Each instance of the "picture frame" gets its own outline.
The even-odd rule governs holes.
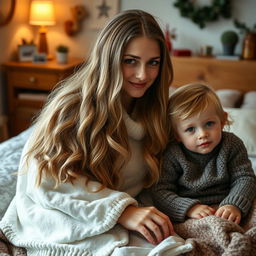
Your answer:
[[[36,53],[35,55],[34,53],[33,59],[33,63],[38,64],[36,63],[40,64],[48,62],[47,61],[47,57],[45,53]]]
[[[90,13],[90,18],[89,27],[92,29],[98,30],[103,28],[104,26],[108,21],[110,19],[119,12],[119,8],[120,8],[119,4],[119,0],[93,0],[95,1],[90,1],[90,9],[89,7]]]
[[[37,50],[36,45],[32,44],[25,44],[23,45],[18,45],[18,53],[19,61],[23,62],[27,62],[32,61],[35,54]]]

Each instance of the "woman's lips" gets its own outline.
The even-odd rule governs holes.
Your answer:
[[[144,83],[138,83],[130,82],[131,85],[137,88],[144,88],[145,87],[147,83],[146,82]]]

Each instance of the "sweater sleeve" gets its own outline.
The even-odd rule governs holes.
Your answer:
[[[176,193],[178,193],[178,189],[176,184],[178,184],[178,180],[181,174],[179,174],[179,167],[173,162],[175,162],[172,158],[172,153],[169,148],[165,153],[163,161],[162,173],[158,183],[152,186],[151,190],[151,194],[154,204],[158,209],[162,211],[170,217],[172,221],[177,222],[181,222],[185,221],[187,211],[194,205],[201,202],[199,200],[193,199],[186,197],[181,197]]]
[[[16,200],[17,211],[20,224],[25,232],[33,231],[36,239],[52,242],[63,243],[69,243],[73,242],[104,233],[112,228],[116,223],[123,211],[127,206],[132,204],[137,205],[136,200],[126,193],[113,190],[107,188],[97,191],[101,185],[97,182],[92,182],[86,183],[86,180],[82,178],[72,184],[68,183],[61,184],[55,189],[53,180],[49,178],[43,178],[41,185],[38,187],[34,186],[37,170],[37,162],[34,160],[30,160],[26,168],[25,163],[21,161],[21,171],[25,170],[18,178]]]
[[[252,168],[250,160],[248,159],[248,155],[245,147],[243,143],[239,138],[232,134],[231,135],[232,137],[230,145],[232,149],[232,154],[231,152],[230,158],[228,162],[228,168],[231,182],[230,183],[230,192],[223,200],[220,204],[220,206],[226,205],[228,204],[237,206],[240,210],[244,217],[248,212],[256,195],[256,178]]]

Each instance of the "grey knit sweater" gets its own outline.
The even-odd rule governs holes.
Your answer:
[[[248,157],[246,149],[242,141],[238,137],[231,133],[223,132],[222,141],[213,151],[205,155],[192,152],[186,149],[182,144],[172,143],[168,145],[164,154],[163,163],[163,167],[161,177],[158,183],[151,188],[151,193],[155,206],[166,214],[175,222],[182,222],[185,220],[187,211],[194,205],[199,203],[208,205],[217,204],[221,206],[229,204],[237,206],[241,211],[243,217],[247,214],[256,195],[256,178],[252,168],[251,163]]]

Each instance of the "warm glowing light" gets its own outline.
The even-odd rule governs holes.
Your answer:
[[[43,26],[50,25],[55,25],[55,16],[53,2],[51,1],[44,1],[34,0],[31,2],[30,17],[29,21],[31,25],[39,25]]]

